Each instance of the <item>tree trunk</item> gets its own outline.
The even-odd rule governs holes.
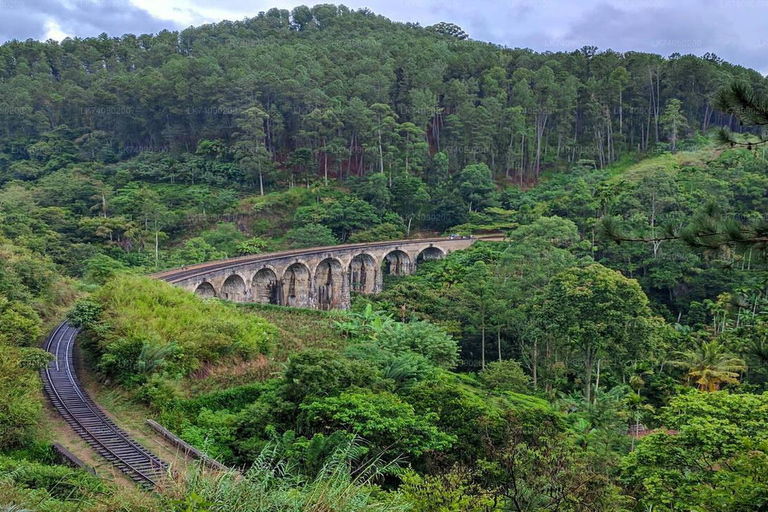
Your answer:
[[[258,167],[259,171],[259,184],[260,196],[264,196],[263,174],[261,163],[260,162]]]
[[[483,315],[483,319],[481,325],[481,367],[484,371],[485,367],[485,319]]]
[[[502,360],[501,339],[500,333],[501,329],[499,325],[497,328],[497,341],[498,357],[498,361]]]
[[[159,261],[159,234],[157,225],[157,221],[155,221],[155,267],[158,267]]]
[[[624,134],[623,133],[623,101],[622,97],[623,95],[623,91],[619,89],[619,115],[620,135]]]
[[[600,366],[601,360],[599,359],[597,360],[596,371],[596,376],[595,391],[594,389],[595,397],[597,394],[599,389],[600,379]]]
[[[584,381],[585,389],[585,398],[588,403],[591,403],[591,382],[593,366],[593,356],[591,350],[587,350],[586,354],[585,363],[585,377]]]

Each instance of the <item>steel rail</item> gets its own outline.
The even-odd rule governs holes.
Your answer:
[[[73,369],[73,350],[74,340],[79,331],[64,321],[50,335],[45,346],[46,350],[54,354],[55,359],[41,372],[45,390],[54,406],[71,428],[105,459],[138,484],[145,486],[155,486],[167,472],[169,465],[142,446],[116,425],[105,414],[89,397],[78,380]]]
[[[73,351],[74,341],[79,331],[64,321],[48,337],[44,348],[56,357],[41,373],[45,390],[54,406],[72,429],[103,457],[140,485],[155,486],[169,468],[168,464],[138,443],[110,420],[88,395],[80,383],[73,368]],[[203,263],[190,267],[159,272],[151,276],[171,283],[217,270],[233,268],[250,263],[282,257],[293,257],[356,248],[362,249],[430,242],[446,242],[445,238],[420,239],[339,245],[260,254]],[[477,239],[499,239],[496,234]],[[55,351],[51,351],[55,341]],[[62,354],[62,340],[64,344]]]

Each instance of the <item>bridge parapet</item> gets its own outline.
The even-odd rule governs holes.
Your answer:
[[[160,273],[153,276],[207,297],[215,297],[240,302],[254,302],[323,309],[349,309],[351,292],[374,294],[382,291],[384,274],[405,275],[413,273],[422,261],[441,258],[453,251],[467,248],[479,238],[434,238],[343,245],[255,255],[202,264]],[[480,238],[498,240],[499,236]]]

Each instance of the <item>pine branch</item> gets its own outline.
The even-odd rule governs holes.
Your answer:
[[[734,82],[729,86],[719,91],[716,96],[715,108],[729,114],[736,115],[740,120],[742,124],[760,126],[764,126],[768,125],[768,100],[753,92],[748,85],[742,82]]]
[[[764,144],[768,144],[768,139],[763,139],[758,141],[746,140],[742,136],[741,140],[731,131],[724,127],[719,129],[715,138],[715,142],[721,145],[728,145],[731,147],[742,147],[750,150]]]

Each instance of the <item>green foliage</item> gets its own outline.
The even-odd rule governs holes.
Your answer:
[[[221,255],[218,259],[228,256],[233,256],[237,254],[237,246],[246,240],[246,236],[240,231],[234,223],[222,223],[217,225],[214,229],[206,230],[200,233],[200,238],[207,244],[206,249],[216,251]],[[206,255],[203,261],[207,261],[218,258]],[[192,263],[197,263],[197,261],[193,261]]]
[[[291,247],[297,248],[314,247],[319,247],[338,244],[338,241],[330,228],[319,224],[308,224],[303,226],[291,229],[286,234],[285,238]]]
[[[494,499],[485,493],[483,489],[473,481],[475,477],[470,471],[457,468],[439,475],[421,475],[414,471],[410,471],[404,474],[402,478],[401,492],[407,501],[413,505],[412,510],[416,512],[483,512],[494,508]]]
[[[226,252],[218,250],[203,237],[195,237],[185,241],[183,248],[175,254],[180,265],[196,264],[216,260],[225,259],[228,255]],[[228,245],[228,242],[220,240],[215,240],[216,242]],[[233,250],[238,250],[239,245]]]
[[[625,481],[640,497],[640,505],[664,511],[687,509],[702,509],[718,511],[740,511],[753,510],[768,503],[768,482],[764,477],[768,462],[766,451],[768,444],[765,436],[766,412],[766,395],[691,392],[674,398],[663,414],[665,425],[674,430],[655,433],[644,438],[634,452],[627,456],[624,462]]]
[[[499,435],[503,424],[504,407],[487,399],[479,390],[468,385],[457,378],[449,375],[443,375],[433,379],[424,379],[408,391],[406,398],[418,414],[434,414],[438,418],[436,424],[441,431],[456,437],[454,445],[458,448],[448,455],[450,460],[473,461],[485,455],[485,443]]]
[[[404,323],[396,322],[390,317],[381,312],[374,311],[370,303],[362,313],[352,313],[346,316],[344,321],[337,322],[337,326],[341,331],[359,341],[365,342],[372,341],[378,349],[396,357],[410,353],[420,355],[436,367],[451,368],[456,365],[458,354],[458,347],[456,341],[442,328],[425,321],[414,320]]]
[[[747,369],[744,361],[726,350],[717,340],[703,343],[697,350],[691,350],[680,353],[677,360],[670,362],[676,366],[689,370],[686,377],[689,384],[696,384],[699,390],[712,392],[718,390],[724,385],[739,383],[739,373]]]
[[[474,164],[464,168],[457,176],[457,180],[459,184],[459,191],[463,199],[469,206],[470,211],[493,205],[495,199],[496,187],[492,180],[492,173],[486,164]]]
[[[237,255],[247,255],[258,254],[262,252],[266,252],[270,246],[270,241],[256,237],[255,237],[242,241],[235,247]]]
[[[444,450],[450,447],[455,438],[439,431],[435,425],[438,416],[433,413],[419,415],[414,411],[413,407],[395,395],[385,392],[375,393],[367,392],[344,392],[335,397],[324,398],[302,406],[302,414],[313,431],[333,431],[339,429],[348,431],[361,437],[370,443],[372,452],[388,451],[393,455],[419,456],[428,451]]]
[[[374,383],[374,369],[362,362],[346,358],[333,351],[316,349],[303,352],[291,358],[284,372],[285,383],[281,390],[281,396],[295,403],[300,403],[309,397],[335,394],[351,387],[367,387]]]
[[[384,492],[375,483],[396,468],[390,465],[373,462],[360,466],[354,472],[350,467],[360,453],[357,444],[353,438],[339,445],[315,473],[309,478],[294,465],[283,457],[280,446],[270,445],[260,452],[254,464],[242,478],[232,471],[213,475],[198,468],[189,468],[177,491],[185,498],[172,503],[176,510],[207,510],[210,503],[211,508],[225,510],[340,510],[352,512],[375,511],[388,512],[404,512],[410,509],[397,493]]]
[[[366,202],[350,196],[345,196],[338,200],[328,200],[311,206],[299,208],[296,212],[295,219],[298,223],[320,224],[328,228],[340,241],[345,242],[353,233],[371,228],[382,221],[373,206]]]
[[[405,233],[401,226],[397,224],[389,222],[385,222],[367,230],[357,232],[351,235],[348,241],[350,243],[359,243],[380,241],[389,240],[397,240],[405,238]]]
[[[41,334],[40,318],[34,309],[26,304],[16,301],[12,302],[4,297],[0,296],[0,345],[23,346],[29,346],[36,343]]]
[[[46,42],[15,41],[0,46],[0,95],[11,113],[0,118],[0,361],[0,448],[28,446],[35,436],[41,397],[36,373],[50,358],[32,347],[78,296],[62,274],[83,278],[94,297],[78,302],[69,319],[86,330],[80,343],[94,354],[100,370],[150,404],[176,432],[220,458],[253,468],[245,479],[194,474],[158,509],[397,510],[406,508],[399,496],[372,485],[383,471],[357,472],[364,451],[388,450],[387,456],[409,455],[416,473],[387,473],[386,487],[400,486],[415,510],[519,509],[622,510],[614,480],[620,473],[639,510],[750,510],[764,506],[764,461],[760,394],[768,379],[765,282],[754,270],[765,270],[766,160],[756,131],[726,138],[740,148],[716,151],[707,131],[732,124],[732,113],[758,125],[765,111],[762,75],[716,58],[583,50],[541,54],[471,41],[459,27],[445,22],[427,28],[390,21],[367,11],[328,5],[270,10],[247,20],[150,35]],[[162,284],[123,274],[280,249],[404,238],[425,230],[467,234],[503,230],[507,243],[482,243],[420,266],[417,275],[393,279],[377,297],[358,297],[349,316],[280,321],[280,333],[257,310],[204,301]],[[44,510],[87,508],[91,503],[46,499],[53,478],[0,483],[0,500]],[[674,397],[685,374],[708,390],[739,381],[742,399]],[[652,434],[618,467],[616,461],[629,447],[625,427],[642,422],[674,428],[679,434]],[[719,94],[720,112],[711,103],[716,88],[733,78],[741,82]],[[353,432],[363,436],[365,449],[348,443]],[[457,366],[460,371],[480,371],[477,379],[447,371]],[[101,509],[131,507],[102,499]],[[218,387],[267,380],[222,391]],[[303,350],[314,343],[334,350]],[[333,335],[333,319],[345,338]]]
[[[0,451],[6,450],[17,447],[31,440],[36,431],[42,404],[39,399],[41,387],[36,369],[24,355],[14,348],[0,345],[0,394],[3,398],[0,402]]]
[[[134,276],[122,276],[111,280],[92,297],[100,309],[98,322],[89,326],[98,360],[98,366],[101,371],[122,381],[137,380],[159,372],[164,372],[170,375],[186,375],[203,364],[236,358],[248,359],[271,350],[276,334],[274,327],[259,318],[241,313],[234,306],[217,302],[205,302],[189,293],[162,282]],[[89,323],[94,309],[88,307]]]
[[[497,391],[524,391],[530,387],[530,378],[523,370],[519,362],[511,360],[490,362],[487,367],[478,374],[480,381],[490,389]]]
[[[583,268],[572,268],[555,276],[548,287],[540,312],[544,333],[563,345],[564,350],[573,350],[581,359],[584,369],[582,381],[586,399],[590,400],[593,383],[593,371],[600,360],[621,362],[621,358],[637,360],[653,352],[654,330],[662,328],[654,320],[645,295],[637,282],[598,264],[594,264]]]
[[[54,355],[49,352],[42,349],[34,348],[23,348],[19,350],[21,357],[19,364],[21,368],[34,371],[41,371],[48,367],[49,363],[55,360]]]
[[[99,478],[82,470],[76,470],[62,466],[53,466],[24,461],[19,461],[0,455],[0,473],[4,474],[4,479],[10,480],[16,486],[26,489],[36,489],[42,491],[42,495],[60,500],[70,500],[74,502],[91,498],[95,494],[101,494],[107,489]]]
[[[99,302],[88,299],[81,299],[76,302],[73,309],[68,313],[67,318],[70,323],[75,327],[89,329],[95,326],[99,320],[103,312],[103,307]]]
[[[123,271],[127,268],[125,264],[104,254],[99,254],[85,261],[85,268],[84,279],[89,282],[96,284],[102,285],[118,273]]]
[[[456,341],[441,328],[425,321],[413,321],[408,323],[390,322],[381,331],[375,334],[375,341],[378,346],[396,355],[400,355],[409,352],[420,354],[437,367],[451,368],[455,366],[458,358],[458,347]]]
[[[204,407],[194,420],[194,424],[188,423],[182,426],[181,437],[186,441],[200,448],[213,458],[220,460],[231,460],[233,453],[224,447],[231,445],[235,438],[235,432],[237,416],[225,410],[219,411],[212,411]]]

